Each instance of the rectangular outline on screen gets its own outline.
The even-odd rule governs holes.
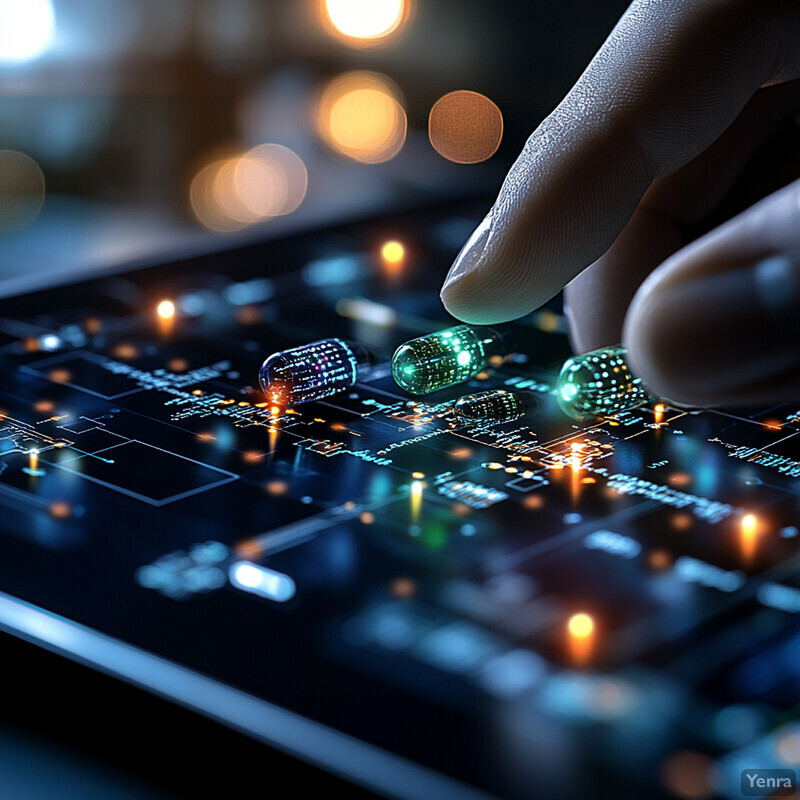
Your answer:
[[[219,473],[226,477],[212,483],[158,500],[140,494],[123,488],[103,480],[89,476],[77,470],[72,469],[59,463],[49,462],[52,466],[128,496],[152,506],[159,507],[200,493],[237,480],[241,476],[219,468],[175,453],[135,439],[131,439],[127,442],[112,447],[118,449],[127,445],[135,443],[151,448]],[[68,464],[78,459],[71,459]]]

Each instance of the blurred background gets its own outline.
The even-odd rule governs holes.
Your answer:
[[[539,2],[453,0],[0,0],[0,280],[33,282],[194,248],[221,247],[236,239],[277,235],[286,230],[459,195],[493,199],[503,175],[529,134],[576,79],[628,3],[622,0]]]

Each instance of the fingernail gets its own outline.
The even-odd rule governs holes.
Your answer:
[[[474,231],[456,258],[447,275],[441,290],[443,292],[470,272],[474,270],[481,260],[491,233],[492,210],[491,209]]]

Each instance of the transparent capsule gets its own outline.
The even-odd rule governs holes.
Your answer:
[[[631,373],[625,359],[626,351],[620,346],[603,348],[570,358],[563,365],[556,387],[556,400],[561,409],[573,419],[582,420],[601,415],[611,415],[625,411],[650,401],[651,397],[639,378]]]
[[[533,409],[537,403],[537,398],[531,393],[510,392],[505,390],[491,390],[483,392],[467,395],[460,398],[453,404],[453,411],[460,421],[468,423],[475,423],[498,424],[515,421]]]
[[[322,399],[348,389],[369,370],[369,358],[365,349],[359,345],[336,338],[321,340],[272,354],[263,363],[259,371],[259,383],[271,403],[284,407]]]
[[[493,356],[503,356],[509,354],[510,344],[506,337],[492,328],[462,325],[411,340],[398,347],[392,359],[392,375],[399,386],[412,394],[421,395],[468,380],[487,366]]]

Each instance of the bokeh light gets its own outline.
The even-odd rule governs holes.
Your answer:
[[[170,300],[166,299],[159,302],[157,306],[157,314],[161,319],[166,320],[172,319],[175,314],[175,304]]]
[[[487,97],[474,91],[458,90],[445,95],[434,104],[429,116],[429,137],[432,145],[442,156],[454,162],[466,164],[477,163],[488,159],[497,151],[503,136],[503,119],[499,108]]]
[[[567,622],[568,639],[567,644],[567,651],[574,667],[581,667],[587,664],[594,650],[595,638],[595,622],[592,616],[584,612],[579,612],[570,616]]]
[[[748,560],[752,559],[755,554],[759,532],[758,518],[754,514],[748,513],[742,517],[740,525],[740,537],[743,556]]]
[[[800,729],[792,728],[781,733],[776,738],[775,743],[776,751],[779,757],[783,762],[794,766],[800,764]]]
[[[190,202],[193,213],[199,222],[208,229],[217,232],[226,232],[240,230],[244,224],[232,218],[228,210],[220,206],[215,188],[216,178],[228,162],[227,160],[219,160],[211,163],[201,169],[195,176],[191,183],[190,190]]]
[[[43,54],[51,45],[55,30],[55,17],[52,0],[0,0],[0,62],[24,62],[32,60]]]
[[[372,164],[388,161],[399,152],[405,142],[407,122],[400,91],[390,79],[377,73],[356,70],[337,77],[326,86],[319,99],[316,118],[318,132],[323,141],[336,152],[354,160]]]
[[[349,40],[354,44],[367,44],[384,39],[397,31],[407,18],[409,3],[405,0],[323,0],[323,14],[332,32]]]
[[[388,263],[395,264],[402,262],[405,254],[405,249],[401,242],[394,240],[386,241],[381,248],[381,256],[384,261]]]
[[[582,638],[590,636],[594,629],[594,621],[588,614],[580,612],[573,615],[568,621],[568,626],[570,634],[575,637]]]
[[[290,149],[278,144],[262,144],[243,154],[213,161],[197,173],[190,186],[190,203],[194,215],[203,226],[217,232],[237,231],[246,226],[295,211],[305,198],[307,187],[307,172],[303,161]]]
[[[304,199],[307,188],[307,171],[303,162],[291,149],[275,144],[263,144],[252,149],[236,162],[235,171],[233,178],[235,189],[242,204],[259,219],[265,219],[276,216],[288,214],[297,209]]]
[[[41,169],[33,159],[21,152],[10,150],[0,150],[0,232],[7,232],[21,229],[27,226],[36,218],[44,202],[45,188],[45,180]]]
[[[715,775],[714,765],[711,759],[706,755],[690,751],[680,751],[669,755],[662,765],[661,772],[664,785],[673,795],[690,800],[704,800],[714,795]]]

